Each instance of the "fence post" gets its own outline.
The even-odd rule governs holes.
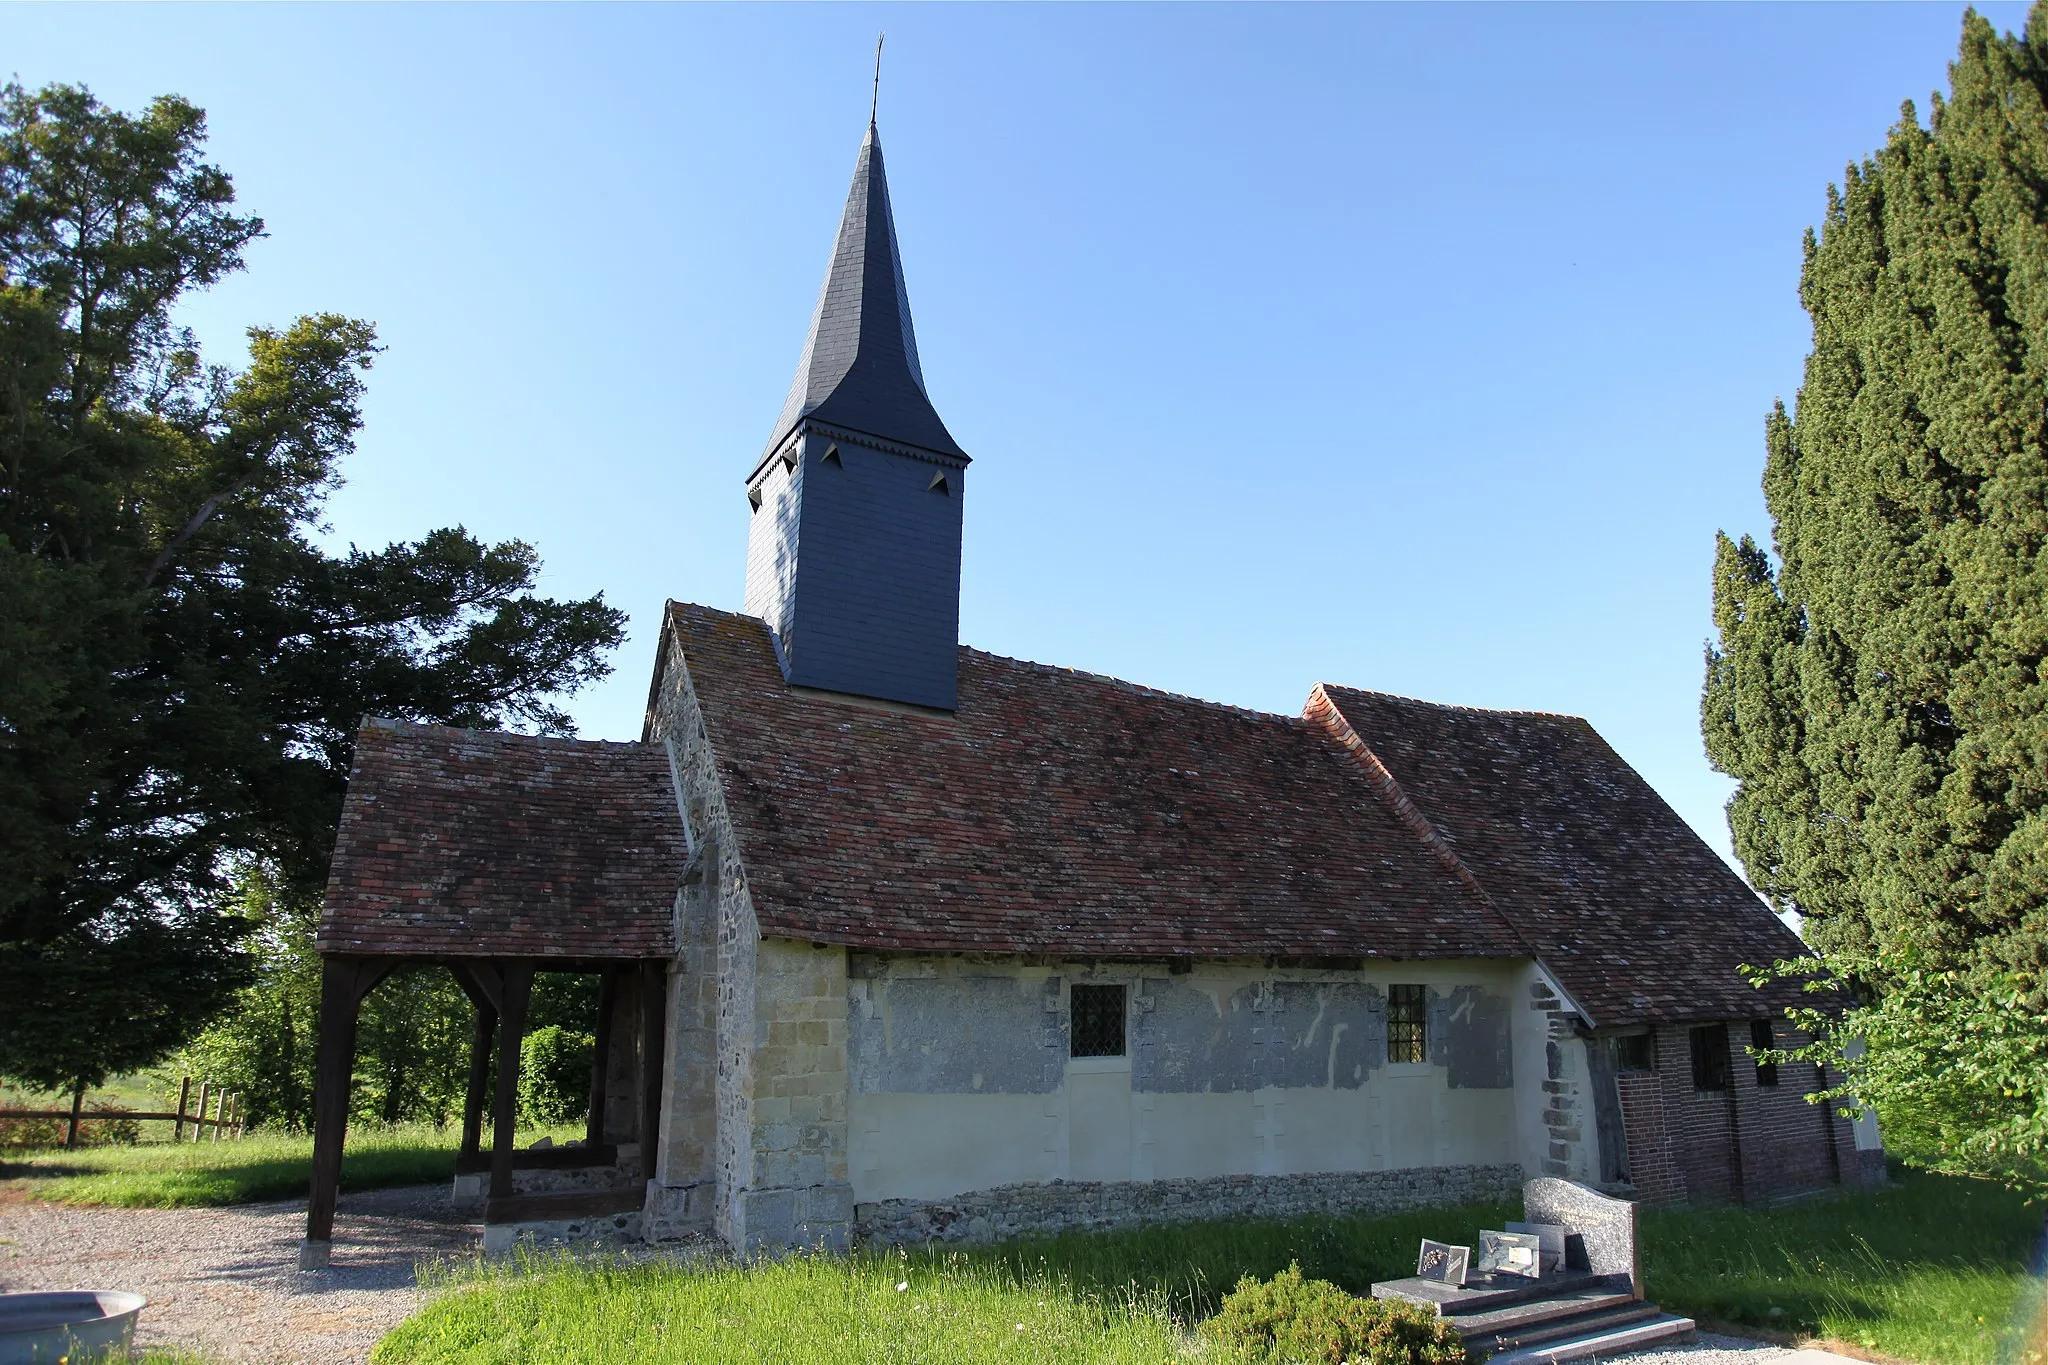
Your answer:
[[[194,1122],[194,1143],[202,1140],[204,1132],[204,1121],[209,1095],[210,1082],[202,1078],[199,1087]]]
[[[184,1116],[190,1093],[191,1079],[188,1074],[181,1078],[181,1086],[177,1106],[178,1119],[174,1123],[173,1142],[181,1142],[184,1123]]]
[[[74,1088],[65,1147],[74,1149],[78,1143],[80,1116],[84,1091],[84,1087],[80,1085]]]
[[[224,1113],[227,1096],[225,1090],[216,1091],[215,1114],[210,1140],[216,1144],[220,1138],[220,1124]]]

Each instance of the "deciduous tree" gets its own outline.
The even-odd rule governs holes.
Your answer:
[[[172,96],[133,116],[104,107],[82,88],[0,89],[0,999],[0,1073],[37,1083],[93,1084],[188,1038],[250,975],[238,945],[248,921],[223,909],[234,870],[259,864],[301,894],[322,880],[358,721],[366,713],[484,727],[521,725],[561,734],[570,722],[552,699],[604,675],[624,618],[597,598],[561,602],[532,594],[539,559],[522,541],[485,544],[458,527],[374,550],[329,554],[315,541],[321,509],[360,430],[364,377],[379,349],[369,323],[329,314],[250,329],[248,361],[238,370],[206,363],[173,314],[180,298],[237,270],[262,221],[236,211],[230,177],[205,161],[202,111]]]

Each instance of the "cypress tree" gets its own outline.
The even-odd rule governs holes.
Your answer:
[[[1809,941],[1850,975],[1877,990],[1909,969],[2020,977],[2037,1009],[2048,968],[2048,401],[2048,3],[2036,3],[2023,37],[2001,36],[1978,14],[1967,13],[1948,98],[1935,95],[1925,127],[1909,102],[1883,148],[1830,189],[1821,233],[1808,232],[1800,293],[1814,332],[1794,415],[1779,406],[1767,418],[1764,488],[1774,527],[1776,566],[1752,540],[1720,537],[1713,578],[1718,645],[1709,645],[1702,722],[1710,759],[1740,783],[1728,809],[1735,845],[1759,891],[1806,917]]]

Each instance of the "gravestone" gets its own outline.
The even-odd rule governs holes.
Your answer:
[[[1638,1252],[1636,1204],[1610,1197],[1577,1182],[1545,1176],[1525,1183],[1523,1190],[1525,1217],[1531,1223],[1559,1225],[1566,1230],[1566,1270],[1585,1269],[1599,1276],[1626,1277],[1636,1298],[1644,1297]]]

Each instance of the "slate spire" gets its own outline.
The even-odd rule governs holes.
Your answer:
[[[872,118],[860,150],[835,246],[792,386],[763,456],[772,457],[798,424],[807,418],[963,461],[968,458],[950,435],[927,395],[920,367],[877,131]]]

